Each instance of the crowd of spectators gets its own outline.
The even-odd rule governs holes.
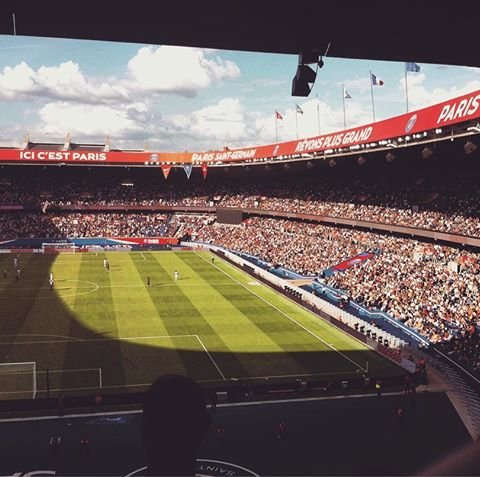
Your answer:
[[[0,237],[9,239],[22,238],[50,238],[54,239],[70,237],[145,237],[169,235],[169,216],[165,214],[153,213],[133,213],[129,214],[109,213],[28,213],[15,212],[0,214]]]
[[[389,180],[326,178],[321,181],[284,179],[272,181],[226,181],[206,182],[192,181],[177,187],[167,183],[155,173],[143,178],[142,182],[124,179],[106,179],[102,176],[61,179],[49,174],[41,178],[30,177],[26,181],[14,176],[0,182],[0,206],[13,205],[26,205],[49,210],[60,208],[125,206],[150,207],[174,206],[189,207],[237,207],[319,215],[408,226],[476,237],[480,237],[480,187],[473,177],[452,182],[449,178],[430,180],[424,178]]]
[[[325,278],[326,283],[345,292],[350,298],[368,307],[384,311],[422,333],[460,363],[480,373],[480,342],[477,329],[480,319],[480,254],[438,245],[427,246],[417,241],[350,229],[326,226],[313,222],[266,218],[251,216],[238,226],[217,224],[213,214],[174,214],[152,210],[162,206],[201,207],[235,207],[330,216],[416,227],[480,237],[480,190],[475,178],[463,181],[417,179],[397,181],[336,179],[317,181],[274,180],[270,182],[262,181],[188,182],[179,187],[170,185],[157,175],[142,181],[83,177],[57,180],[54,174],[37,178],[0,177],[0,205],[5,209],[0,216],[0,239],[46,237],[54,238],[93,236],[113,237],[130,236],[190,236],[194,239],[254,255],[272,264],[285,267],[305,275],[315,275],[362,252],[375,249],[382,252],[357,266]],[[108,206],[153,208],[151,211],[108,211]],[[16,206],[26,207],[24,211],[7,210]],[[97,212],[87,207],[99,207]],[[79,212],[75,207],[88,209]]]
[[[371,309],[381,310],[402,321],[435,343],[442,344],[444,350],[474,371],[480,371],[480,342],[477,329],[480,323],[480,254],[439,245],[430,245],[413,240],[348,229],[334,228],[318,224],[255,217],[249,219],[239,226],[220,224],[198,225],[193,234],[194,239],[257,256],[269,262],[272,266],[280,265],[306,275],[314,275],[362,252],[375,250],[380,252],[368,260],[341,272],[335,273],[322,279],[328,284],[344,292],[349,298]]]

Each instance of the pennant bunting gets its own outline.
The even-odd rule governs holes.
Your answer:
[[[172,166],[170,165],[161,165],[161,168],[165,179],[167,179],[171,170]]]
[[[192,167],[194,167],[190,164],[189,164],[182,165],[188,179],[190,179],[190,178],[192,171]]]

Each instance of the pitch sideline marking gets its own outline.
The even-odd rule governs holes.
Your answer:
[[[140,254],[145,262],[146,261],[147,261],[143,253],[144,252],[140,252]]]
[[[223,270],[213,263],[207,260],[196,252],[193,252],[203,260],[223,273],[236,282],[248,291],[263,301],[286,317],[323,343],[328,346],[336,352],[359,368],[366,372],[366,369],[338,350],[333,346],[328,343],[316,334],[310,330],[283,311],[255,292]]]
[[[197,335],[191,335],[188,334],[184,335],[168,335],[146,336],[123,337],[101,338],[94,338],[88,339],[74,338],[84,343],[93,342],[116,341],[129,340],[152,339],[174,338],[195,337]],[[72,341],[69,339],[67,340],[49,340],[25,342],[19,342],[7,343],[9,342],[0,343],[0,345],[13,345],[36,344],[68,343]]]
[[[53,337],[64,338],[68,340],[74,340],[83,341],[81,338],[64,336],[64,335],[43,334],[17,334],[13,335],[0,335],[0,338],[9,337],[16,337],[23,336],[32,337],[36,336],[41,337]],[[51,341],[54,342],[59,342],[57,341]],[[5,343],[0,343],[0,344],[4,344]],[[66,340],[62,341],[63,342]]]
[[[194,335],[197,339],[210,359],[221,376],[223,380],[226,380],[227,379],[221,370],[216,362],[211,355],[202,341],[198,335]]]

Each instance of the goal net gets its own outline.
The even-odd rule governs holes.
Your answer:
[[[36,362],[13,362],[11,363],[0,363],[0,399],[9,399],[30,398],[35,399],[37,391],[37,381]]]
[[[58,253],[62,252],[75,253],[76,248],[74,243],[59,242],[57,243],[53,242],[51,243],[42,243],[42,247],[43,253]]]
[[[58,369],[38,370],[37,373],[37,392],[42,394],[48,391],[53,393],[71,391],[98,391],[103,387],[102,378],[102,368],[79,368],[77,369]]]

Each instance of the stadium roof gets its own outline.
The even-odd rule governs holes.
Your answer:
[[[286,2],[266,0],[139,1],[135,2],[115,3],[96,1],[69,2],[54,0],[35,3],[5,0],[0,3],[0,34],[13,34],[12,13],[15,13],[16,33],[20,35],[102,40],[154,44],[167,44],[235,50],[296,54],[302,50],[319,49],[322,53],[331,44],[328,55],[334,57],[419,62],[473,66],[480,66],[480,57],[477,52],[475,35],[478,28],[480,2],[456,3],[406,0],[402,2],[372,0],[365,2],[346,0],[342,1],[300,0]]]

